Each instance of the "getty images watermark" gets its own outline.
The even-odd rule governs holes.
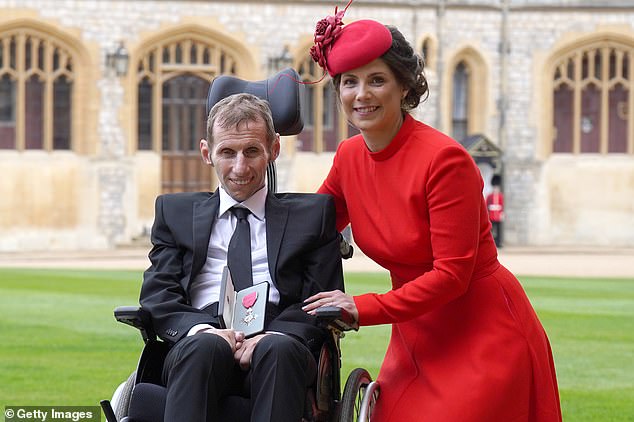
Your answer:
[[[22,421],[33,421],[78,422],[101,422],[101,412],[100,407],[96,406],[5,406],[4,416],[6,422]]]

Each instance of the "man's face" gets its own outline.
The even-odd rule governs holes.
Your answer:
[[[237,201],[241,202],[247,199],[265,185],[266,168],[269,162],[276,159],[280,149],[279,138],[276,134],[276,139],[269,151],[266,139],[266,125],[260,120],[243,123],[238,127],[222,128],[216,122],[213,127],[214,143],[210,146],[206,140],[201,140],[200,146],[203,160],[213,166],[221,185],[228,194]]]

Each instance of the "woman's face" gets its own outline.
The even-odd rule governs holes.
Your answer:
[[[342,74],[339,87],[339,94],[342,107],[349,121],[363,133],[372,133],[379,135],[384,131],[386,135],[393,136],[394,128],[398,129],[402,121],[401,101],[405,96],[407,91],[396,79],[395,75],[389,67],[382,59],[379,58],[365,65]]]

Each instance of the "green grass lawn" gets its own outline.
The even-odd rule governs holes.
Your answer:
[[[100,399],[109,398],[115,388],[134,368],[142,346],[138,332],[115,321],[111,313],[116,306],[137,304],[141,272],[0,269],[0,407],[7,405],[96,405]],[[525,276],[522,281],[550,337],[556,363],[565,421],[634,421],[634,279],[529,278]],[[344,359],[343,378],[355,367],[365,367],[376,377],[391,330],[382,326],[363,328],[360,332],[348,333],[342,343]],[[386,291],[390,282],[384,274],[347,274],[347,292]]]

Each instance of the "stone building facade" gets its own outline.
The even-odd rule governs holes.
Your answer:
[[[153,218],[154,199],[159,193],[187,189],[212,189],[216,182],[197,157],[197,141],[205,135],[200,102],[209,80],[222,72],[253,80],[268,78],[275,70],[269,65],[286,54],[303,78],[317,80],[321,75],[310,63],[308,54],[316,21],[348,1],[314,1],[42,0],[0,0],[0,215],[0,247],[1,251],[115,247],[146,235]],[[459,139],[479,133],[503,151],[496,167],[481,166],[486,183],[494,172],[502,174],[506,203],[505,240],[510,245],[634,246],[634,1],[543,0],[355,0],[346,13],[346,21],[368,18],[397,26],[425,58],[431,96],[414,113],[421,120]],[[305,102],[307,127],[299,137],[285,138],[278,166],[281,191],[314,191],[328,171],[337,142],[350,133],[326,81],[311,88]],[[115,72],[111,55],[121,46],[125,48],[129,60],[124,75]]]

